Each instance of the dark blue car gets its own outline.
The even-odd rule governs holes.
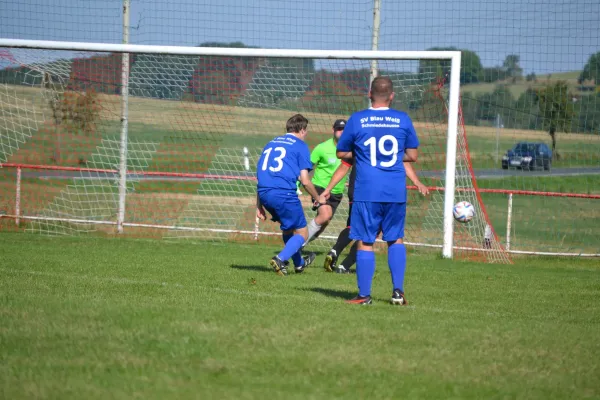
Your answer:
[[[546,144],[542,143],[535,143],[521,142],[518,143],[502,157],[502,169],[515,168],[527,170],[533,170],[537,168],[542,168],[545,170],[550,170],[552,161],[552,152]]]

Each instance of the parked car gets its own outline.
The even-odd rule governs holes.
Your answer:
[[[542,168],[545,170],[550,170],[552,162],[552,152],[546,144],[542,143],[537,143],[519,142],[502,157],[502,169],[515,168],[527,170],[533,170],[537,168]]]

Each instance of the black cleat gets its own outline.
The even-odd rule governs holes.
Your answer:
[[[370,305],[372,302],[371,296],[359,296],[359,295],[354,298],[350,300],[348,300],[344,301],[348,304]]]
[[[327,272],[333,272],[336,268],[336,267],[338,256],[335,250],[331,249],[327,255],[326,255],[324,263],[324,267]]]
[[[295,272],[297,273],[301,273],[309,266],[313,263],[316,257],[315,253],[312,252],[302,256],[304,263],[302,266],[296,266],[295,268]]]
[[[407,305],[408,303],[404,296],[404,293],[399,289],[394,289],[391,300],[391,304],[396,305]]]
[[[286,263],[282,261],[276,256],[271,259],[270,264],[270,265],[274,271],[276,273],[281,276],[286,276],[287,274],[287,268]]]

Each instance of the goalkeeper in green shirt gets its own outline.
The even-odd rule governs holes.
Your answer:
[[[346,120],[342,119],[337,119],[333,125],[333,137],[330,139],[317,145],[313,150],[310,158],[314,168],[314,173],[312,181],[318,194],[321,195],[329,183],[334,173],[340,164],[345,162],[337,158],[336,153],[337,143],[346,125]],[[305,245],[319,236],[325,229],[333,217],[337,208],[342,200],[346,181],[346,176],[331,190],[331,194],[326,203],[322,204],[318,207],[316,217],[308,223],[308,238]],[[313,202],[319,200],[312,198]]]

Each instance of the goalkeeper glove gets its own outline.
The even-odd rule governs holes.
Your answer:
[[[319,207],[323,205],[317,201],[315,201],[313,202],[312,211],[314,211],[318,210]]]

